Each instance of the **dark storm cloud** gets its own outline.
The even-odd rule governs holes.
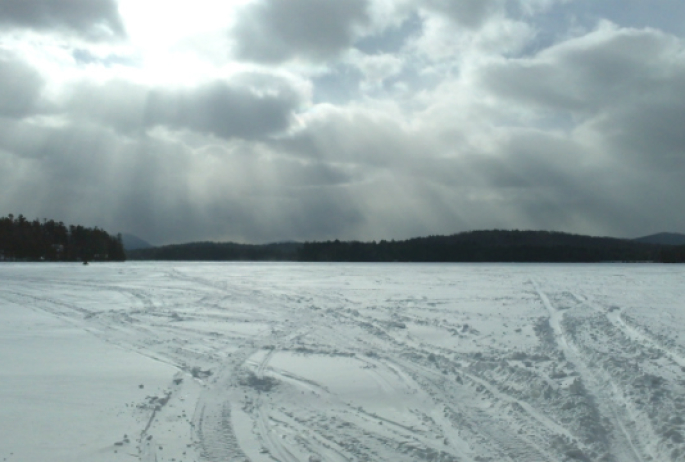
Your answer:
[[[124,31],[116,0],[0,0],[0,25],[32,29],[44,31],[49,30],[70,31],[90,39],[101,39],[111,35],[124,36]]]
[[[668,75],[678,70],[682,45],[675,38],[653,30],[618,29],[606,27],[584,36],[550,48],[529,59],[511,59],[483,68],[480,72],[481,79],[489,89],[506,97],[552,109],[580,112],[592,112],[605,107],[619,105],[659,88],[668,81]]]
[[[362,183],[377,174],[383,174],[387,172],[400,173],[417,173],[422,162],[429,161],[435,153],[431,151],[431,142],[426,140],[430,133],[414,133],[403,127],[399,121],[385,114],[360,108],[352,109],[344,109],[331,106],[306,122],[306,127],[287,138],[276,141],[277,149],[296,157],[348,168],[353,172],[356,183]]]
[[[492,152],[457,156],[450,159],[428,159],[419,165],[415,178],[422,176],[427,184],[439,183],[447,190],[455,191],[451,213],[458,215],[475,227],[502,226],[508,228],[545,229],[624,237],[634,237],[667,229],[684,229],[685,219],[681,214],[669,212],[678,208],[678,197],[685,195],[685,184],[678,180],[685,172],[683,164],[669,171],[648,166],[658,163],[652,151],[639,156],[639,163],[626,158],[626,152],[616,140],[606,139],[604,146],[589,146],[566,135],[521,128],[504,130],[499,136],[499,142]],[[607,155],[602,149],[609,149],[614,155]]]
[[[255,139],[288,128],[293,110],[299,105],[299,95],[288,88],[282,88],[279,93],[262,95],[248,88],[233,87],[222,82],[214,82],[189,91],[174,92],[158,91],[151,92],[145,115],[145,121],[148,126],[163,125],[173,128],[185,128],[205,133],[211,133],[224,138],[238,137]]]
[[[676,179],[685,175],[685,140],[681,128],[685,120],[685,73],[680,70],[680,49],[664,36],[660,48],[647,38],[641,49],[649,49],[655,63],[644,63],[623,56],[624,46],[607,47],[617,55],[612,57],[602,39],[589,46],[586,63],[582,62],[583,53],[569,52],[558,63],[560,72],[573,77],[575,69],[589,87],[567,103],[566,99],[544,93],[507,93],[502,108],[510,104],[508,98],[520,97],[517,108],[533,110],[532,120],[549,118],[561,111],[577,111],[583,118],[573,118],[562,127],[526,128],[520,125],[485,128],[477,124],[467,125],[464,136],[488,137],[487,147],[456,143],[460,121],[441,116],[423,117],[425,124],[410,129],[398,119],[360,107],[353,109],[332,106],[310,117],[304,130],[281,142],[280,150],[286,149],[294,155],[347,167],[356,174],[354,182],[344,186],[364,219],[347,237],[366,236],[403,238],[418,234],[449,233],[464,229],[498,227],[548,229],[630,237],[666,229],[684,229],[685,217],[666,211],[678,209],[675,198],[685,194],[685,183]],[[526,77],[562,94],[579,90],[569,82],[545,82],[546,74],[532,72]],[[614,80],[599,55],[619,63],[623,80]],[[621,41],[621,33],[614,31],[605,41]],[[452,133],[457,136],[441,140],[442,133]],[[622,87],[615,94],[612,82]],[[449,106],[449,93],[443,94]]]
[[[606,173],[602,167],[587,168],[591,163],[592,154],[587,152],[582,145],[565,136],[537,130],[519,128],[507,130],[501,140],[496,153],[473,160],[466,165],[474,169],[470,172],[483,179],[488,188],[500,195],[504,200],[503,204],[515,211],[521,223],[529,223],[533,226],[546,229],[574,229],[579,227],[578,218],[591,216],[599,222],[611,203],[605,193]]]
[[[462,0],[458,1],[450,0],[423,0],[422,4],[426,7],[437,12],[445,15],[460,25],[469,28],[479,28],[489,17],[503,8],[505,1],[501,0]]]
[[[14,55],[9,53],[5,53],[0,50],[0,116],[13,117],[23,117],[32,114],[37,108],[44,82],[43,78],[29,65]]]
[[[545,195],[532,202],[519,201],[521,216],[528,216],[530,223],[566,223],[568,228],[578,227],[578,222],[610,234],[627,237],[670,229],[684,230],[685,219],[668,211],[678,209],[676,198],[685,195],[685,183],[675,179],[685,176],[685,136],[682,129],[685,123],[685,45],[681,40],[654,29],[627,29],[604,25],[595,31],[552,47],[531,58],[506,60],[482,69],[479,74],[480,81],[493,94],[515,103],[541,120],[553,120],[561,114],[569,113],[571,123],[555,127],[565,144],[549,148],[549,159],[556,159],[545,172],[539,172],[538,163],[525,161],[521,153],[536,152],[534,144],[517,142],[516,146],[502,145],[499,150],[512,158],[509,168],[533,187],[548,184],[543,178],[553,178],[552,186]],[[568,215],[553,213],[555,202]],[[576,154],[563,148],[576,145]]]
[[[647,100],[639,100],[631,104],[613,109],[587,123],[584,128],[602,138],[606,150],[623,161],[635,163],[644,169],[655,169],[670,172],[680,172],[685,178],[685,105],[685,89],[680,85],[681,93],[669,95],[664,98],[654,98]]]
[[[82,84],[76,87],[66,105],[78,119],[88,121],[99,120],[103,125],[111,126],[124,133],[139,132],[146,129],[161,126],[176,130],[187,130],[208,134],[227,139],[233,138],[258,139],[285,130],[289,126],[293,113],[302,102],[302,95],[285,81],[266,75],[251,74],[235,77],[232,81],[217,80],[194,87],[179,89],[151,88],[120,80],[111,81],[101,85]]]
[[[356,28],[368,22],[367,0],[288,0],[262,0],[250,4],[242,10],[232,33],[236,41],[238,56],[248,60],[270,63],[280,62],[295,58],[322,60],[333,57],[350,46],[353,41]]]
[[[519,101],[539,110],[555,113],[567,111],[580,117],[579,136],[589,136],[600,143],[603,151],[625,162],[633,162],[653,168],[676,168],[685,172],[685,137],[681,128],[685,125],[685,45],[673,37],[654,30],[642,30],[606,28],[554,47],[531,59],[507,61],[484,69],[481,73],[482,80],[489,89],[506,98]]]

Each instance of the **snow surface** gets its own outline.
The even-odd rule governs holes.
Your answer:
[[[8,461],[209,461],[298,462],[597,461],[636,462],[685,460],[685,266],[607,264],[603,265],[198,263],[131,263],[121,264],[0,264],[0,459]]]

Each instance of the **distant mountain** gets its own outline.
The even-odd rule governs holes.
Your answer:
[[[152,248],[153,246],[146,241],[134,235],[130,234],[125,234],[125,232],[122,236],[122,240],[124,248],[127,251],[132,250]]]
[[[650,244],[663,245],[685,245],[685,234],[675,233],[669,233],[663,232],[659,233],[634,239],[634,241],[642,243]]]

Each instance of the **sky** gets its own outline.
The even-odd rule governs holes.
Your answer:
[[[11,213],[100,227],[112,233],[132,233],[155,244],[211,240],[254,243],[335,239],[400,239],[481,229],[539,229],[633,238],[662,231],[685,232],[685,1],[675,0],[0,0],[0,217]]]

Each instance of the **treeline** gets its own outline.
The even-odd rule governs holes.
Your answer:
[[[335,241],[257,245],[206,242],[175,245],[129,251],[129,259],[149,260],[246,261],[362,262],[589,262],[622,261],[665,261],[671,249],[666,246],[643,243],[630,240],[601,237],[594,237],[547,231],[510,231],[495,230],[469,232],[446,236],[433,236],[396,241],[363,242],[353,241]]]
[[[685,263],[685,246],[673,246],[675,247],[664,248],[661,253],[660,261],[666,263]]]
[[[41,221],[37,220],[29,221],[22,214],[15,218],[12,214],[5,217],[0,218],[0,260],[9,261],[124,261],[126,257],[120,235],[112,236],[100,228],[89,228],[78,225],[72,225],[68,226],[63,223],[45,219]]]
[[[612,261],[659,261],[662,247],[622,239],[584,236],[558,232],[538,231],[494,231],[475,231],[446,236],[432,236],[399,241],[361,242],[344,242],[340,241],[310,242],[303,244],[298,257],[303,261],[396,262],[585,262],[589,263]]]
[[[298,261],[298,252],[302,245],[297,243],[278,243],[262,245],[255,245],[231,243],[198,242],[193,243],[155,247],[142,249],[130,250],[127,253],[129,259],[136,260],[207,261]]]

